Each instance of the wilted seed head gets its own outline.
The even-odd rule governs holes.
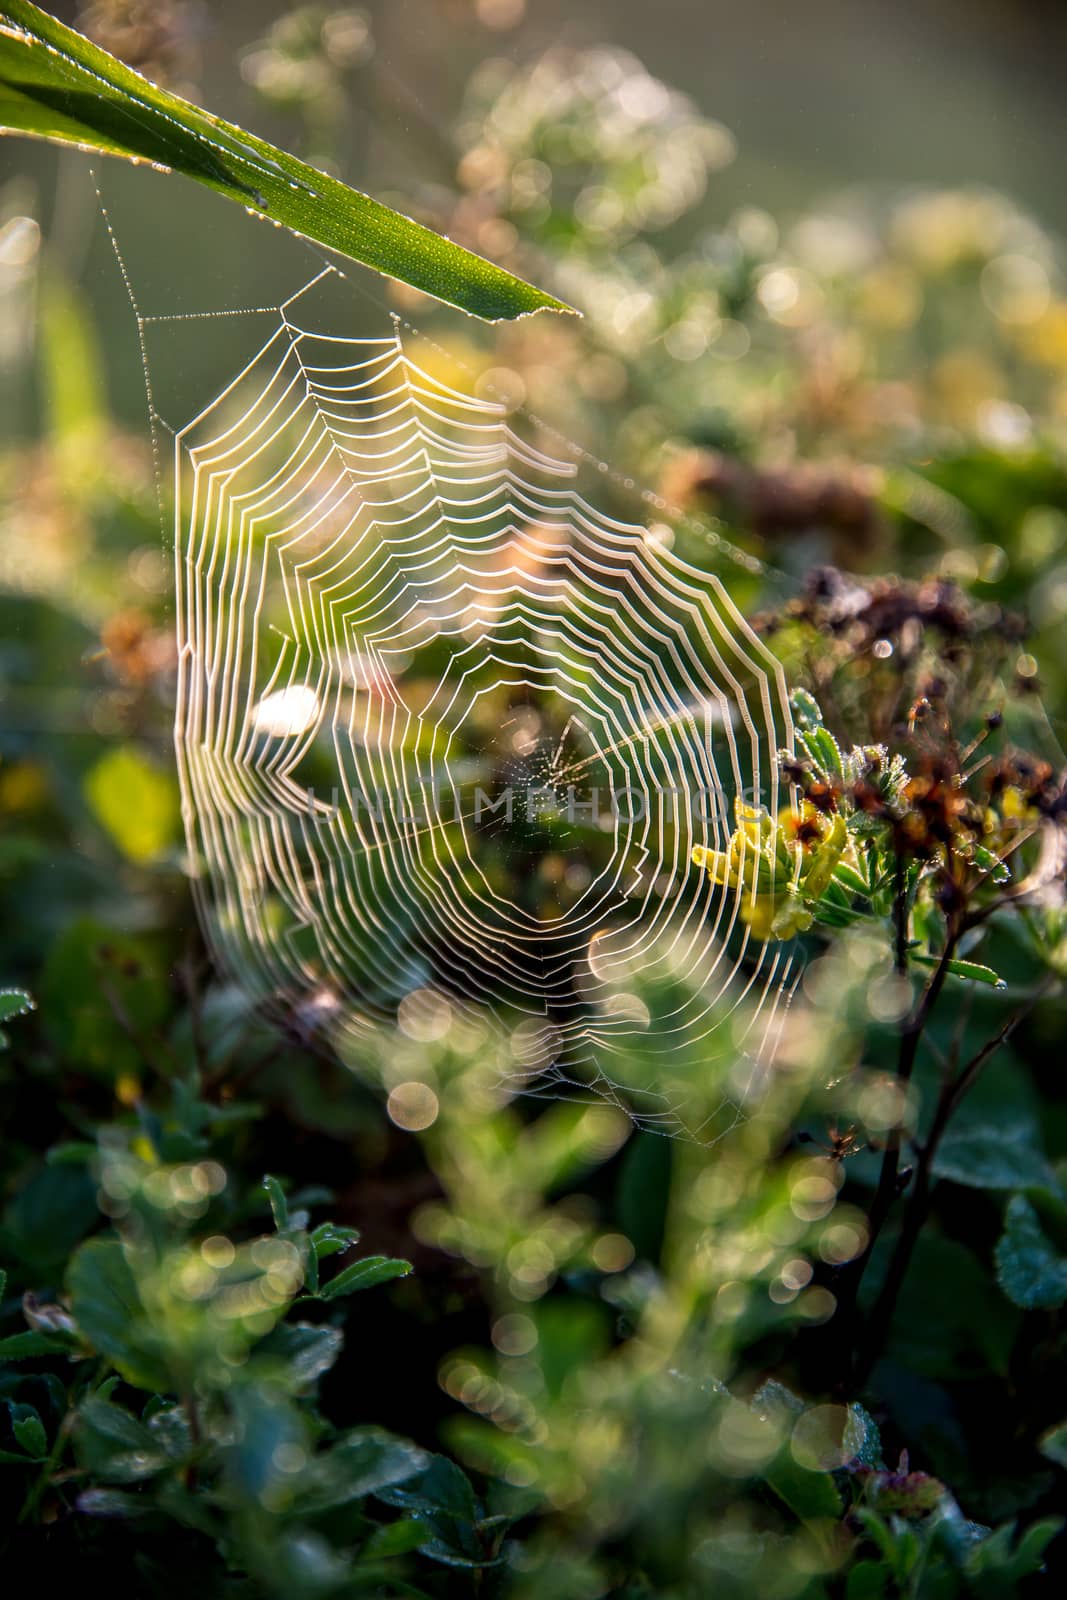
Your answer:
[[[787,819],[787,829],[793,840],[805,849],[811,849],[820,842],[822,835],[822,830],[817,820],[813,816],[802,814],[794,814]]]
[[[874,817],[886,817],[888,807],[881,790],[865,779],[860,779],[850,787],[850,797],[856,809]]]
[[[812,775],[811,766],[786,753],[782,753],[779,759],[779,769],[782,777],[790,784],[800,787],[804,787]]]
[[[840,788],[835,783],[816,780],[809,783],[805,789],[805,798],[815,809],[825,814],[829,814],[837,810],[841,794]]]

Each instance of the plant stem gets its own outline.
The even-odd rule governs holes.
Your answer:
[[[41,1500],[45,1492],[52,1481],[66,1448],[73,1425],[73,1415],[69,1412],[63,1419],[58,1429],[50,1451],[28,1492],[18,1517],[19,1525],[36,1517]]]
[[[897,1080],[902,1085],[907,1085],[912,1077],[923,1032],[942,991],[958,941],[956,931],[950,927],[938,965],[915,1007],[902,1026],[899,1042]],[[867,1250],[860,1259],[860,1278],[897,1194],[902,1136],[898,1127],[889,1136],[884,1153],[878,1187],[868,1220],[869,1238]]]
[[[191,1390],[185,1397],[183,1403],[189,1430],[191,1448],[191,1457],[185,1469],[185,1485],[188,1490],[195,1491],[198,1485],[199,1474],[198,1457],[202,1441],[202,1434],[197,1397]]]
[[[1010,1018],[958,1073],[943,1084],[929,1132],[919,1151],[914,1186],[885,1278],[868,1321],[866,1338],[856,1358],[853,1377],[856,1384],[865,1381],[882,1350],[889,1332],[896,1303],[930,1205],[934,1159],[949,1122],[964,1097],[988,1061],[1005,1043],[1047,990],[1051,980],[1047,979],[1022,1009]]]
[[[903,853],[898,840],[895,850],[895,890],[893,910],[893,917],[895,937],[895,970],[899,975],[905,976],[907,967],[907,934],[908,930],[907,885]]]
[[[896,1128],[889,1135],[883,1155],[875,1196],[868,1215],[868,1237],[865,1249],[844,1271],[837,1287],[838,1308],[836,1317],[842,1360],[841,1382],[849,1382],[855,1360],[855,1335],[859,1291],[876,1244],[892,1208],[901,1191],[900,1155],[902,1140],[900,1129]],[[943,989],[959,938],[958,924],[953,919],[947,926],[945,945],[937,965],[914,1007],[902,1024],[899,1038],[897,1082],[905,1086],[911,1079],[924,1029]],[[902,924],[905,930],[903,957],[906,966],[906,914],[903,875],[898,873],[894,918],[898,933],[898,954],[900,950],[899,931]]]

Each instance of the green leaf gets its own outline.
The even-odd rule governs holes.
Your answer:
[[[1015,1551],[1012,1572],[1013,1577],[1020,1580],[1043,1570],[1045,1549],[1064,1527],[1064,1519],[1060,1517],[1048,1517],[1036,1521],[1020,1535]]]
[[[41,275],[37,331],[43,409],[58,471],[65,487],[76,493],[85,477],[106,472],[107,453],[102,447],[108,424],[108,404],[103,382],[104,358],[90,317],[78,291],[52,267]]]
[[[443,1539],[430,1539],[421,1546],[421,1554],[447,1566],[467,1570],[478,1570],[500,1564],[500,1558],[492,1554],[459,1550]]]
[[[961,1124],[952,1128],[941,1143],[933,1163],[933,1175],[973,1188],[1003,1190],[1040,1189],[1055,1193],[1059,1188],[1054,1171],[1038,1145],[1036,1132],[1030,1121],[1013,1125]]]
[[[794,688],[790,694],[790,704],[795,716],[798,728],[805,730],[819,728],[822,724],[822,713],[817,701],[809,691],[801,688]]]
[[[120,1241],[106,1238],[89,1240],[73,1256],[66,1276],[72,1311],[81,1334],[99,1354],[106,1357],[129,1384],[154,1391],[168,1391],[171,1386],[170,1374],[157,1340],[149,1329],[138,1289]]]
[[[89,1488],[79,1494],[76,1501],[76,1508],[79,1514],[93,1517],[115,1519],[123,1521],[147,1515],[151,1507],[143,1496],[115,1489],[99,1488]]]
[[[289,1214],[288,1203],[281,1185],[277,1179],[269,1175],[265,1175],[263,1179],[263,1188],[267,1191],[274,1224],[277,1231],[283,1231],[289,1227]]]
[[[0,989],[0,1025],[16,1017],[31,1013],[35,1008],[35,1002],[27,991],[17,988]]]
[[[48,1454],[48,1443],[46,1431],[39,1415],[35,1408],[29,1405],[9,1402],[8,1408],[11,1416],[12,1431],[18,1443],[27,1456],[35,1460],[43,1460]]]
[[[836,864],[834,870],[834,881],[842,885],[853,894],[869,897],[870,893],[870,886],[865,878],[857,871],[847,863],[842,861]]]
[[[35,1003],[30,995],[23,989],[10,988],[12,989],[0,989],[0,1050],[6,1049],[11,1042],[3,1024],[13,1018],[24,1015],[35,1009]]]
[[[797,1463],[786,1448],[781,1453],[775,1462],[762,1473],[764,1480],[794,1514],[802,1520],[827,1518],[833,1520],[840,1518],[843,1510],[841,1496],[829,1472],[813,1471]]]
[[[411,1264],[407,1261],[379,1256],[372,1256],[354,1263],[340,1272],[319,1290],[318,1298],[328,1301],[362,1290],[370,1288],[395,1278],[406,1276],[412,1271]]]
[[[48,1166],[85,1166],[96,1158],[98,1151],[97,1145],[89,1141],[69,1141],[51,1147],[46,1151],[45,1159]]]
[[[1067,1468],[1067,1419],[1045,1432],[1038,1441],[1038,1447],[1042,1455],[1060,1467]]]
[[[124,1022],[149,1049],[170,1004],[166,978],[159,957],[146,941],[133,938],[85,918],[68,925],[49,951],[41,985],[42,1017],[46,1034],[72,1065],[112,1079],[123,1073],[137,1074],[144,1069],[144,1052],[127,1033]]]
[[[486,320],[511,319],[544,309],[571,311],[564,303],[238,127],[153,84],[97,46],[25,0],[7,0],[0,10],[0,128],[98,151],[186,175],[262,217]]]
[[[853,1466],[875,1467],[880,1463],[882,1454],[880,1432],[877,1424],[861,1404],[852,1401],[847,1408],[848,1416],[842,1442],[843,1451],[849,1464]]]
[[[306,1389],[318,1380],[337,1360],[343,1345],[343,1331],[328,1325],[314,1325],[306,1323],[284,1323],[278,1325],[257,1347],[256,1356],[257,1362],[263,1359],[278,1361],[282,1367],[287,1384],[295,1391]]]
[[[305,1255],[305,1283],[311,1295],[317,1295],[320,1281],[319,1268],[320,1260],[350,1248],[359,1238],[358,1230],[336,1226],[328,1221],[314,1229],[307,1237]]]
[[[1024,1195],[1014,1195],[1008,1204],[1005,1221],[1005,1230],[996,1246],[995,1255],[998,1282],[1006,1295],[1013,1303],[1025,1309],[1051,1309],[1061,1306],[1067,1299],[1067,1258],[1058,1254],[1044,1233],[1034,1207]]]
[[[1014,1524],[1010,1523],[1001,1526],[973,1546],[966,1559],[964,1569],[969,1579],[978,1580],[982,1585],[980,1592],[991,1594],[1015,1594],[1015,1586],[1042,1569],[1046,1547],[1063,1527],[1063,1519],[1054,1517],[1042,1519],[1034,1523],[1020,1535],[1017,1543],[1013,1544]]]
[[[974,861],[991,875],[991,882],[1001,884],[1010,880],[1011,873],[1007,863],[983,846],[976,844],[972,844],[971,851]]]
[[[632,1241],[637,1258],[654,1262],[658,1260],[663,1244],[675,1154],[670,1141],[650,1132],[638,1131],[630,1140],[623,1154],[616,1189],[614,1208],[622,1233]]]
[[[309,1235],[311,1244],[318,1259],[323,1259],[336,1253],[345,1251],[358,1242],[360,1235],[359,1230],[326,1222],[316,1227]]]
[[[172,777],[147,759],[134,745],[122,745],[110,751],[91,769],[85,780],[85,792],[92,812],[127,858],[141,866],[162,857],[175,840],[179,818],[179,805],[177,789]]]
[[[420,1478],[408,1487],[383,1491],[380,1498],[417,1516],[424,1524],[424,1539],[420,1547],[423,1554],[446,1565],[464,1568],[476,1568],[497,1564],[496,1539],[487,1542],[485,1535],[491,1528],[495,1532],[508,1525],[509,1518],[492,1518],[479,1521],[479,1507],[469,1479],[455,1463],[443,1456],[434,1456]]]
[[[842,1506],[841,1497],[829,1473],[801,1463],[796,1457],[789,1442],[792,1431],[807,1409],[804,1400],[779,1381],[771,1379],[761,1385],[752,1398],[750,1409],[784,1441],[770,1464],[760,1471],[764,1480],[800,1520],[823,1517],[835,1519],[841,1516]],[[858,1406],[848,1419],[851,1429],[850,1447],[856,1456],[862,1448],[866,1414]]]
[[[226,1449],[226,1473],[230,1489],[247,1501],[262,1502],[266,1493],[285,1475],[279,1464],[284,1458],[283,1451],[294,1446],[306,1453],[307,1440],[305,1423],[299,1411],[279,1392],[264,1385],[250,1385],[235,1390],[231,1401],[236,1427]]]
[[[805,1409],[805,1401],[786,1385],[776,1379],[767,1379],[754,1393],[750,1407],[759,1417],[772,1423],[782,1433],[788,1432]]]
[[[824,727],[820,726],[809,731],[805,736],[805,742],[812,757],[827,776],[841,777],[843,770],[841,751],[832,734]]]
[[[846,1600],[881,1600],[886,1593],[890,1575],[885,1566],[879,1561],[867,1559],[859,1562],[849,1571],[846,1592]]]
[[[313,1516],[371,1494],[383,1494],[423,1472],[429,1459],[425,1452],[410,1442],[375,1427],[360,1427],[347,1431],[330,1450],[315,1456],[298,1496],[297,1506],[302,1515]]]
[[[413,1491],[413,1497],[434,1510],[443,1512],[455,1518],[471,1521],[476,1517],[477,1507],[473,1489],[465,1473],[454,1463],[445,1456],[434,1456]]]
[[[371,1537],[361,1552],[364,1558],[382,1559],[418,1549],[426,1540],[427,1534],[425,1524],[417,1519],[401,1518],[388,1525],[379,1528]]]
[[[1007,987],[1005,980],[991,968],[982,964],[961,960],[950,960],[945,964],[948,974],[967,980],[982,983],[998,989],[1003,989]],[[924,954],[912,954],[910,958],[914,963],[929,968],[938,968],[941,964],[941,958]]]
[[[135,1482],[152,1476],[167,1464],[167,1457],[158,1440],[148,1427],[128,1410],[99,1395],[90,1395],[78,1408],[75,1430],[75,1440],[79,1460],[92,1474],[111,1482]]]
[[[853,1517],[879,1551],[883,1562],[895,1576],[901,1575],[901,1566],[906,1572],[906,1558],[902,1562],[903,1547],[908,1543],[915,1544],[913,1531],[898,1524],[895,1528],[875,1510],[861,1505],[854,1508]]]
[[[46,1167],[34,1175],[13,1198],[4,1216],[6,1243],[33,1272],[38,1283],[60,1275],[71,1250],[97,1222],[96,1185],[84,1168],[64,1167]]]
[[[303,1285],[309,1295],[317,1298],[320,1284],[319,1262],[318,1257],[306,1234],[300,1234],[298,1245],[301,1253],[303,1272]]]
[[[574,1372],[587,1368],[599,1360],[606,1359],[611,1340],[610,1321],[606,1306],[589,1299],[567,1304],[547,1299],[533,1307],[537,1336],[538,1363],[546,1395],[560,1399],[572,1381]]]
[[[62,1340],[35,1330],[31,1330],[11,1335],[0,1340],[0,1361],[14,1361],[49,1355],[69,1353],[71,1347]]]
[[[914,1375],[960,1382],[990,1370],[1002,1377],[1007,1373],[1018,1332],[1020,1313],[992,1291],[988,1272],[966,1246],[927,1227],[922,1233],[895,1307],[888,1347],[891,1359]],[[865,1303],[876,1294],[887,1257],[875,1260],[862,1290]]]

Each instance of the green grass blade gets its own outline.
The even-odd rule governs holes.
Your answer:
[[[570,311],[566,304],[272,145],[158,87],[26,0],[0,2],[0,130],[61,142],[182,173],[288,229],[485,320],[513,319],[541,310]]]

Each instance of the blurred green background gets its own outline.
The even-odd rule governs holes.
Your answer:
[[[308,85],[335,166],[354,186],[443,218],[456,191],[454,136],[465,86],[478,64],[495,58],[529,63],[549,47],[583,48],[606,44],[633,52],[655,76],[689,94],[701,112],[725,124],[736,139],[736,157],[716,173],[703,203],[669,240],[675,249],[700,225],[723,220],[742,205],[767,209],[782,223],[843,189],[909,185],[984,186],[1005,190],[1055,232],[1067,221],[1059,158],[1065,120],[1058,63],[1067,44],[1067,21],[1053,0],[1021,0],[1017,3],[818,3],[784,9],[764,0],[743,7],[669,0],[655,7],[626,3],[476,5],[474,0],[383,0],[357,8],[368,29],[367,57],[339,75],[334,111],[322,106],[321,84]],[[247,297],[249,253],[256,261],[254,298],[289,286],[284,250],[268,250],[245,219],[185,184],[156,185],[147,174],[119,175],[104,174],[139,221],[153,286],[176,309]],[[175,85],[197,89],[201,102],[285,144],[316,144],[302,138],[299,93],[285,110],[255,90],[254,46],[288,10],[281,4],[226,0],[221,4],[131,8],[152,21],[131,34],[151,65],[154,49]],[[81,276],[94,283],[107,344],[129,345],[129,324],[94,222],[95,202],[79,159],[12,143],[3,147],[1,169]],[[115,349],[111,372],[116,405],[125,420],[140,420],[137,375]],[[79,8],[56,4],[54,14],[73,22]],[[108,24],[108,5],[86,12]],[[211,250],[202,248],[202,228],[211,227]]]

